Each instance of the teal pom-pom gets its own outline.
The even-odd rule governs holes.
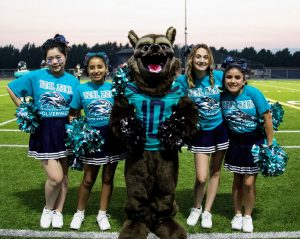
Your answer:
[[[82,160],[78,159],[80,158],[75,157],[72,155],[73,156],[69,156],[68,159],[68,165],[72,170],[76,170],[81,171],[83,170],[83,164]]]
[[[121,67],[117,69],[117,71],[112,81],[112,93],[114,96],[123,95],[128,82],[130,81],[131,77],[129,68],[126,66],[122,67],[121,69]]]
[[[37,129],[39,127],[39,123],[41,119],[41,115],[39,114],[38,110],[35,106],[32,100],[28,102],[22,102],[18,108],[16,110],[17,123],[19,127],[20,130],[27,133],[34,133]]]
[[[284,111],[282,105],[278,102],[274,102],[276,103],[271,104],[271,109],[272,117],[273,127],[275,131],[277,131],[279,126],[283,121]]]
[[[80,117],[78,118],[73,120],[70,124],[66,124],[66,130],[67,134],[66,143],[66,147],[70,148],[76,157],[80,157],[81,155],[85,155],[89,153],[101,152],[101,147],[104,143],[104,139],[102,138],[100,130],[98,130],[88,125],[87,121],[85,117]]]
[[[288,159],[288,156],[281,146],[276,143],[271,144],[273,145],[268,146],[265,144],[259,145],[261,146],[255,145],[254,144],[251,150],[253,156],[253,160],[260,169],[262,174],[265,176],[278,176],[284,173]]]
[[[284,111],[282,106],[279,102],[271,103],[269,102],[271,108],[270,109],[272,116],[273,129],[276,131],[278,130],[278,128],[283,121]],[[264,121],[263,116],[262,116],[259,121],[260,121],[260,125],[262,129],[263,133],[264,131]]]

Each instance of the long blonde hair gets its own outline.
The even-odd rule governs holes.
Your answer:
[[[189,88],[194,88],[195,86],[195,82],[196,78],[193,67],[193,62],[196,52],[199,48],[202,48],[206,50],[208,54],[209,58],[209,66],[207,69],[207,74],[209,75],[209,79],[211,83],[212,87],[214,87],[213,68],[214,70],[214,61],[211,49],[206,45],[207,44],[202,43],[194,46],[188,56],[187,61],[186,71],[185,71],[187,78],[187,82],[189,86]]]

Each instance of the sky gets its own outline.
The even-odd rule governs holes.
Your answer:
[[[140,36],[152,33],[164,34],[169,26],[175,27],[177,31],[175,44],[185,45],[185,22],[187,27],[187,44],[205,43],[218,49],[222,47],[229,49],[240,49],[253,46],[256,50],[265,49],[279,49],[288,48],[292,51],[300,49],[300,0],[205,0],[104,0],[0,0],[0,46],[12,45],[19,49],[27,43],[33,43],[39,46],[46,40],[53,37],[57,33],[63,34],[71,44],[79,44],[86,43],[89,47],[98,43],[115,42],[125,44],[129,42],[127,37],[128,31],[133,30]]]

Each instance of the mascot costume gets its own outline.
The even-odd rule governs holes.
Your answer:
[[[127,218],[119,235],[119,239],[146,239],[150,231],[162,239],[184,239],[188,237],[184,228],[177,223],[174,219],[177,209],[175,198],[175,191],[178,175],[178,152],[184,143],[188,143],[192,136],[197,130],[198,112],[191,100],[186,96],[184,96],[179,84],[174,80],[180,69],[180,61],[174,57],[173,47],[176,32],[174,28],[170,26],[165,35],[150,34],[139,38],[135,32],[131,30],[128,36],[130,42],[134,49],[134,54],[128,61],[125,67],[118,70],[113,81],[115,100],[110,119],[110,127],[114,138],[118,141],[117,145],[126,145],[128,152],[125,163],[125,178],[127,194],[127,199],[125,210]]]

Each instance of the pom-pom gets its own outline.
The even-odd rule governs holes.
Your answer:
[[[288,156],[286,152],[276,143],[271,144],[273,145],[268,146],[265,144],[259,145],[261,146],[253,145],[253,146],[251,150],[253,156],[253,160],[260,169],[262,174],[265,176],[277,176],[283,174],[285,170],[288,159]]]
[[[68,159],[68,165],[72,170],[76,170],[81,171],[83,170],[83,164],[82,160],[81,160],[73,155],[71,156],[69,156]]]
[[[39,121],[41,120],[41,115],[39,114],[37,109],[32,101],[28,101],[30,102],[22,102],[18,108],[16,110],[17,123],[18,125],[20,130],[27,133],[34,133],[37,129],[39,125]]]
[[[116,73],[112,81],[112,94],[115,96],[119,95],[123,95],[128,82],[129,82],[131,78],[129,69],[126,65],[121,68],[118,68]]]
[[[183,131],[184,133],[185,121],[185,116],[180,115],[175,111],[174,111],[171,116],[164,121],[164,122],[159,125],[158,129],[158,133],[157,135],[161,142],[165,150],[177,150],[181,151],[181,147],[185,144],[184,143],[182,136]]]
[[[120,121],[120,127],[122,138],[121,140],[126,144],[128,151],[138,153],[143,151],[144,150],[144,146],[146,139],[145,131],[142,122],[139,120],[134,116],[129,116],[122,118]]]
[[[66,147],[71,148],[73,153],[77,157],[91,153],[99,152],[101,151],[101,147],[104,143],[100,130],[98,130],[88,125],[85,117],[78,117],[80,118],[75,118],[71,123],[66,125],[67,138],[66,139]]]
[[[273,129],[276,131],[277,131],[279,126],[283,121],[284,111],[282,106],[279,102],[271,103],[269,102],[271,108],[270,109],[272,116]],[[263,116],[262,116],[259,121],[260,121],[260,125],[262,129],[263,133],[264,131],[264,121]]]

